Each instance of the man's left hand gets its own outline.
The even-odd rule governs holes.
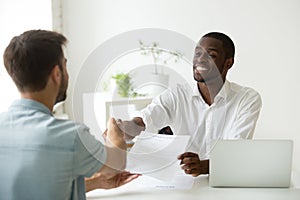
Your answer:
[[[118,187],[130,182],[140,176],[140,174],[133,174],[129,172],[125,171],[123,171],[108,179],[100,173],[95,173],[92,177],[88,178],[85,178],[86,188],[86,192],[96,189],[110,189]]]
[[[209,172],[209,161],[207,160],[200,161],[198,154],[190,152],[186,152],[178,156],[178,159],[181,160],[180,164],[185,173],[193,176],[194,177],[198,176],[201,174],[208,174]]]

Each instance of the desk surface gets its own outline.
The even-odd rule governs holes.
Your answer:
[[[249,200],[257,199],[266,200],[300,200],[300,185],[297,185],[293,184],[293,186],[289,188],[213,188],[208,186],[208,176],[200,176],[196,178],[193,187],[190,189],[181,190],[175,189],[158,189],[143,187],[143,184],[147,178],[146,176],[142,176],[130,183],[121,187],[109,190],[95,190],[87,193],[87,199],[92,200],[99,199],[103,200],[107,200],[111,199],[116,200],[120,199],[121,200],[151,200],[155,199],[174,200],[180,200],[187,199],[185,200],[211,199],[234,200],[238,199]],[[295,183],[299,184],[299,180],[300,176],[296,175],[291,179],[295,181]]]

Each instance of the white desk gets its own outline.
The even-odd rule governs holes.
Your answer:
[[[142,176],[130,183],[121,187],[109,190],[95,190],[87,193],[87,199],[92,200],[112,200],[110,199],[117,200],[161,200],[159,199],[168,200],[196,200],[202,199],[209,200],[213,199],[220,200],[300,200],[300,185],[294,186],[290,188],[213,188],[208,186],[208,176],[200,176],[196,178],[192,189],[186,190],[164,189],[151,189],[141,186],[147,177]],[[295,177],[299,179],[299,176]]]

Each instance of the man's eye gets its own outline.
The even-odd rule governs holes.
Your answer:
[[[214,55],[209,55],[210,58],[216,58],[216,56]]]
[[[200,51],[199,53],[195,53],[194,56],[195,57],[200,57],[201,55]]]

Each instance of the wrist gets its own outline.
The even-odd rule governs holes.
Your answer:
[[[200,161],[201,169],[200,174],[209,174],[209,160],[202,160]]]
[[[97,184],[95,184],[93,180],[87,179],[85,181],[85,191],[87,192],[97,189]]]
[[[126,150],[126,146],[127,146],[124,138],[122,137],[112,137],[114,138],[109,138],[109,141],[107,142],[108,146],[112,147],[113,148],[117,147],[118,148],[124,150]]]

